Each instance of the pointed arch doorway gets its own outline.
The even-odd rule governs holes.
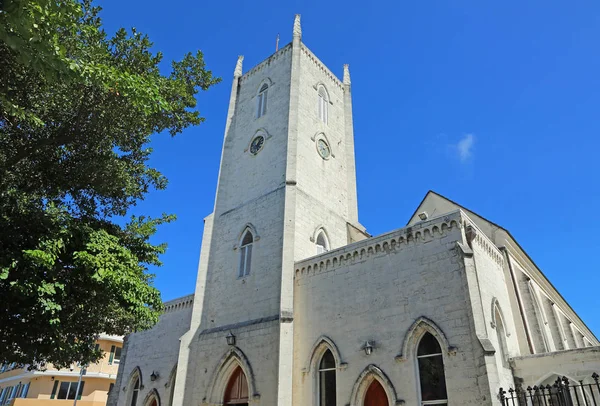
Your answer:
[[[365,395],[364,406],[389,406],[388,398],[384,388],[378,380],[374,379],[367,390]]]
[[[238,366],[234,371],[231,376],[228,383],[225,393],[224,400],[224,405],[229,405],[248,406],[248,383],[245,375],[241,367]]]

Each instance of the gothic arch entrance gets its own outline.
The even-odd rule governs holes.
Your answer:
[[[231,405],[248,406],[248,383],[245,375],[241,367],[238,366],[234,371],[231,376],[227,385],[224,398],[224,405]]]
[[[380,382],[376,379],[374,379],[367,390],[365,395],[364,406],[389,406],[388,398],[386,393],[383,387]]]

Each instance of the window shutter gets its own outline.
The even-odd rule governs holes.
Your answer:
[[[267,111],[267,104],[268,92],[266,89],[264,93],[263,108],[262,115],[265,115]]]
[[[56,394],[59,383],[59,382],[60,381],[56,380],[53,387],[51,395],[51,399],[55,399]]]
[[[21,396],[21,398],[26,398],[28,393],[29,385],[30,387],[30,382],[26,383],[23,389]]]
[[[110,366],[113,362],[115,351],[116,348],[115,345],[112,345],[111,348],[109,360],[109,364]]]

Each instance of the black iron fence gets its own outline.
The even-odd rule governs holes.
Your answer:
[[[599,381],[600,375],[594,372],[591,376],[592,380],[587,383],[582,380],[574,382],[566,377],[558,378],[553,384],[530,386],[525,388],[521,385],[507,390],[500,388],[499,395],[501,402],[503,406],[600,406],[600,385]]]

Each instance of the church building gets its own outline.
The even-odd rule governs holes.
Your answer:
[[[430,190],[403,228],[371,237],[358,218],[350,72],[345,64],[341,81],[303,43],[299,16],[294,18],[293,41],[244,74],[241,55],[234,70],[214,210],[206,217],[195,294],[165,303],[165,312],[152,330],[130,334],[125,338],[116,383],[109,396],[108,406],[193,406],[216,405],[288,406],[503,405],[500,388],[554,383],[558,377],[584,385],[580,395],[593,396],[593,372],[600,372],[600,343],[507,229]],[[555,405],[560,403],[511,403]]]

